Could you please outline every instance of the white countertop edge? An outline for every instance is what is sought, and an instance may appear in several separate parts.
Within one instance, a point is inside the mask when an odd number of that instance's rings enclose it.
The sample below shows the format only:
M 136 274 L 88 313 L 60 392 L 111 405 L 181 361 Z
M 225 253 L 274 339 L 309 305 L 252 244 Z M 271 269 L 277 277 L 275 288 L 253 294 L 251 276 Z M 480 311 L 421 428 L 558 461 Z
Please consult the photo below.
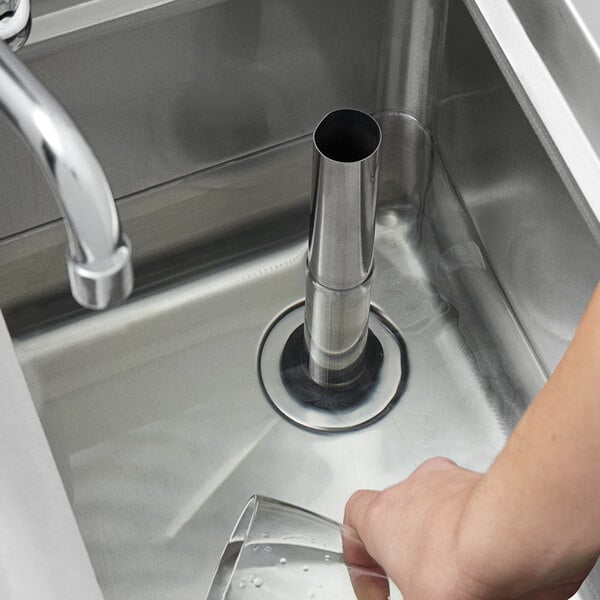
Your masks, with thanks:
M 0 599 L 5 600 L 103 600 L 102 595 L 73 513 L 15 353 L 4 319 L 0 312 L 0 532 Z

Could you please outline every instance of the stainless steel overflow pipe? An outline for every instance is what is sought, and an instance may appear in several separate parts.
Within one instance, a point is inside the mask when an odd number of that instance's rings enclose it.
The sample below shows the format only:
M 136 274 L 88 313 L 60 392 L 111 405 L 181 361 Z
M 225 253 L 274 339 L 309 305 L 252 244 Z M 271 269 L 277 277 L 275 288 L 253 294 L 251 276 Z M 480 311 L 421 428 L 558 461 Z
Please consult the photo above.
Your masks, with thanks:
M 376 121 L 369 115 L 357 110 L 344 109 L 332 112 L 325 116 L 314 131 L 313 142 L 312 206 L 307 267 L 304 336 L 308 359 L 308 374 L 313 381 L 324 388 L 332 390 L 348 388 L 359 378 L 367 341 L 373 264 L 377 185 L 381 131 Z

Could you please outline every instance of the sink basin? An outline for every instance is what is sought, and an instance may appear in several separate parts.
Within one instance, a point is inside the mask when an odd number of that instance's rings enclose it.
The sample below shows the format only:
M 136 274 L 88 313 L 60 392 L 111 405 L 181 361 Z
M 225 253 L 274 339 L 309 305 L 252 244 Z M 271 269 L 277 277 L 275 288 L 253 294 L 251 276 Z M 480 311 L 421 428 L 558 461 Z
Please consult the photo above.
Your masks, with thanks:
M 382 1 L 369 11 L 358 1 L 333 2 L 327 10 L 299 0 L 238 2 L 231 0 L 192 10 L 180 7 L 163 26 L 187 38 L 204 17 L 229 32 L 252 30 L 254 55 L 216 56 L 220 40 L 216 39 L 205 79 L 162 82 L 189 94 L 161 150 L 159 138 L 148 151 L 152 161 L 161 156 L 165 163 L 155 172 L 137 156 L 130 159 L 135 178 L 123 166 L 133 143 L 141 153 L 147 139 L 136 130 L 132 139 L 111 138 L 98 129 L 97 114 L 116 112 L 109 129 L 131 110 L 148 110 L 150 96 L 163 103 L 159 81 L 136 81 L 145 94 L 102 105 L 86 113 L 77 96 L 65 96 L 102 152 L 114 151 L 107 168 L 123 195 L 118 205 L 123 224 L 134 245 L 138 288 L 126 305 L 101 313 L 83 313 L 69 299 L 62 267 L 64 232 L 50 214 L 45 223 L 16 222 L 14 231 L 0 242 L 0 300 L 24 374 L 97 577 L 106 600 L 199 599 L 206 591 L 228 534 L 248 497 L 255 493 L 275 497 L 340 520 L 346 499 L 357 487 L 382 488 L 405 478 L 426 458 L 445 455 L 465 467 L 485 472 L 564 350 L 592 287 L 599 247 L 507 85 L 462 2 Z M 259 347 L 270 326 L 283 312 L 303 299 L 311 167 L 311 128 L 328 108 L 355 103 L 369 110 L 381 123 L 383 143 L 372 303 L 404 339 L 408 372 L 403 393 L 387 415 L 365 428 L 333 434 L 312 433 L 288 422 L 272 407 L 261 386 L 258 370 Z M 199 139 L 191 143 L 181 127 L 199 87 L 249 80 L 251 75 L 279 97 L 244 130 L 241 111 L 222 123 L 216 101 L 190 123 Z M 116 51 L 157 24 L 154 18 L 133 27 L 100 25 L 88 37 L 74 36 L 71 46 L 58 37 L 55 54 L 46 53 L 47 39 L 24 54 L 51 85 L 66 56 L 93 50 L 109 35 Z M 566 235 L 579 258 L 551 288 L 565 310 L 552 312 L 547 283 L 559 268 L 540 229 Z M 356 26 L 364 18 L 369 31 L 382 40 L 346 57 Z M 306 64 L 320 67 L 300 99 L 294 98 L 295 68 L 306 77 Z M 240 84 L 239 95 L 253 107 L 261 106 L 264 89 Z M 296 35 L 291 51 L 277 31 L 277 15 Z M 598 598 L 594 573 L 576 598 Z M 178 150 L 181 161 L 168 161 L 179 133 L 184 140 Z M 260 23 L 242 24 L 249 5 Z M 203 135 L 215 146 L 198 155 Z M 445 48 L 439 46 L 441 28 L 448 28 Z M 166 51 L 177 60 L 178 44 Z M 335 21 L 335 40 L 327 35 Z M 479 58 L 464 63 L 465 53 Z
M 457 235 L 468 233 L 468 225 L 441 163 L 436 159 L 427 211 L 418 240 L 412 216 L 382 215 L 378 227 L 373 303 L 401 334 L 407 347 L 408 376 L 404 393 L 388 415 L 363 430 L 327 435 L 302 430 L 286 421 L 272 408 L 261 387 L 257 364 L 260 343 L 271 322 L 287 308 L 303 299 L 306 240 L 301 226 L 297 236 L 252 250 L 244 257 L 137 298 L 115 310 L 84 317 L 16 340 L 17 352 L 106 598 L 199 598 L 207 588 L 225 539 L 247 497 L 256 492 L 301 505 L 340 520 L 345 500 L 358 487 L 382 488 L 408 476 L 423 460 L 436 455 L 448 456 L 463 466 L 482 471 L 488 468 L 532 393 L 543 383 L 543 373 L 491 274 L 474 232 L 458 242 Z M 310 142 L 300 141 L 265 156 L 260 155 L 211 175 L 199 175 L 188 183 L 198 189 L 236 185 L 246 189 L 268 162 L 280 190 L 282 173 L 294 181 L 310 176 Z M 463 278 L 491 297 L 483 310 L 498 313 L 496 324 L 507 338 L 498 344 L 485 321 L 494 315 L 480 316 L 473 297 L 454 298 Z M 435 233 L 436 222 L 444 216 L 455 221 L 451 240 Z M 503 344 L 515 355 L 507 359 Z M 265 194 L 273 182 L 265 180 Z

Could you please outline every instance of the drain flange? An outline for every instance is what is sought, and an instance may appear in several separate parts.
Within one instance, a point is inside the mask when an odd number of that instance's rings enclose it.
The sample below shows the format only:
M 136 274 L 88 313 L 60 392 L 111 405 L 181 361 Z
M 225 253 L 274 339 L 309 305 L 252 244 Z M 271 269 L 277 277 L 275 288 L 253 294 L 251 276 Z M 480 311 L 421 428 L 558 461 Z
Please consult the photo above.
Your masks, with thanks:
M 369 317 L 369 334 L 363 372 L 351 388 L 338 391 L 327 390 L 314 383 L 308 376 L 302 356 L 304 341 L 302 335 L 304 319 L 304 304 L 291 308 L 276 321 L 266 334 L 259 354 L 259 369 L 262 385 L 271 403 L 288 420 L 306 429 L 325 432 L 345 431 L 360 428 L 383 416 L 400 396 L 406 370 L 402 339 L 399 335 L 382 317 L 372 310 Z

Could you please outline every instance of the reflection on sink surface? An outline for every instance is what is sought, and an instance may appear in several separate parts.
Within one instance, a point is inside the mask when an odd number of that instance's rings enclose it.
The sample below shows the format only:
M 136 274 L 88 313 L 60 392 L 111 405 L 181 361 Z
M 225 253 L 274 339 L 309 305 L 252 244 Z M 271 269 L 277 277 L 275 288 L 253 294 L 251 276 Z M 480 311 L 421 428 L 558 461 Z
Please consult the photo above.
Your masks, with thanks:
M 358 431 L 326 435 L 301 430 L 279 417 L 261 390 L 257 368 L 258 347 L 265 332 L 277 315 L 303 297 L 306 240 L 285 242 L 142 297 L 107 313 L 91 315 L 19 340 L 17 350 L 106 599 L 159 598 L 199 598 L 205 593 L 227 535 L 248 496 L 258 493 L 295 503 L 340 520 L 346 498 L 358 487 L 382 488 L 403 478 L 428 457 L 443 455 L 480 472 L 488 467 L 530 397 L 543 382 L 543 374 L 511 314 L 440 164 L 436 159 L 425 218 L 416 221 L 413 214 L 381 214 L 377 232 L 373 303 L 402 334 L 407 348 L 408 373 L 406 389 L 396 406 L 379 422 Z M 275 160 L 274 172 L 289 173 L 289 154 L 283 149 L 278 157 L 253 158 L 254 164 Z M 233 165 L 222 178 L 253 177 L 248 165 Z M 500 336 L 488 329 L 491 321 L 503 332 Z M 299 144 L 310 155 L 308 142 Z M 306 164 L 296 163 L 296 169 L 306 170 Z
M 0 241 L 0 302 L 30 389 L 106 600 L 196 600 L 204 595 L 226 539 L 244 503 L 254 492 L 278 498 L 340 520 L 347 497 L 358 487 L 381 488 L 404 478 L 425 459 L 441 454 L 480 472 L 488 467 L 563 351 L 597 276 L 599 248 L 513 96 L 461 0 L 330 0 L 229 0 L 225 2 L 163 2 L 149 17 L 111 21 L 24 49 L 24 57 L 80 122 L 121 197 L 118 211 L 134 247 L 137 293 L 129 303 L 102 314 L 82 314 L 64 292 L 64 229 L 53 209 L 46 209 L 30 163 L 3 137 L 1 162 L 12 176 L 0 178 L 4 196 L 19 199 L 5 214 Z M 310 433 L 287 422 L 274 410 L 261 389 L 257 363 L 260 341 L 278 316 L 304 297 L 311 145 L 305 135 L 325 112 L 345 105 L 360 108 L 378 117 L 383 133 L 373 304 L 401 334 L 407 348 L 407 385 L 396 406 L 379 421 L 357 431 L 332 434 Z M 595 573 L 577 597 L 599 598 Z M 101 3 L 87 3 L 91 16 Z M 357 32 L 369 43 L 356 45 Z

